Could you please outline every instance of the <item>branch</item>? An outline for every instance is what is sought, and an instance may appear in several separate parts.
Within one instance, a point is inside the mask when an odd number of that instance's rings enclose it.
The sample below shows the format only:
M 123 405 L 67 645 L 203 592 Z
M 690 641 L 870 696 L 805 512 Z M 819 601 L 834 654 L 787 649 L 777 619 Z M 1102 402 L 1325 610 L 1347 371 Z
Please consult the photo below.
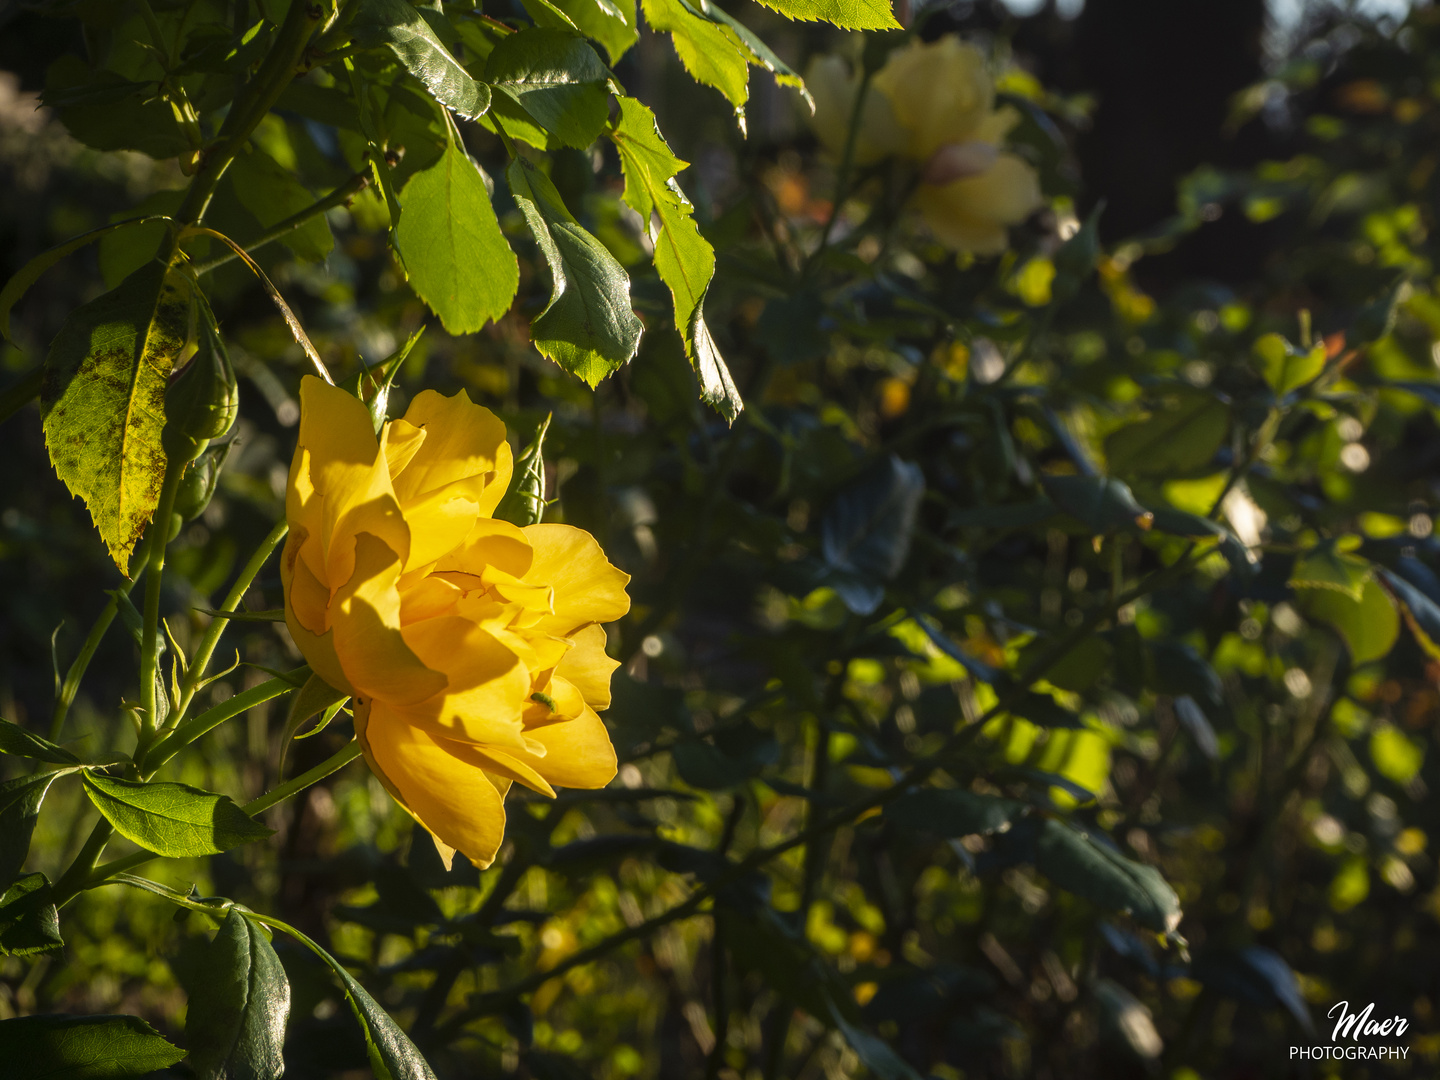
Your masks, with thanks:
M 313 218 L 347 202 L 366 187 L 370 183 L 369 173 L 363 171 L 354 175 L 343 185 L 310 206 L 283 220 L 249 243 L 243 246 L 243 250 L 248 254 L 286 236 Z M 224 254 L 193 267 L 194 273 L 198 276 L 212 271 L 240 257 L 238 253 L 228 249 Z

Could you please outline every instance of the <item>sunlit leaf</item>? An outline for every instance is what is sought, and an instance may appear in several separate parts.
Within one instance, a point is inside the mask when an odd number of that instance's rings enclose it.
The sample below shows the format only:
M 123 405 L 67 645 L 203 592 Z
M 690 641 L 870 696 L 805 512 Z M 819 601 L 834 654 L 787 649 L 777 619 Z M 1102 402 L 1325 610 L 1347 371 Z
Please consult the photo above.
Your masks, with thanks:
M 190 994 L 185 1031 L 193 1066 L 200 1080 L 279 1080 L 285 1072 L 282 1050 L 290 1007 L 290 985 L 276 953 L 261 928 L 232 907 L 200 958 L 206 976 L 198 981 Z
M 130 557 L 158 503 L 167 461 L 160 442 L 165 420 L 165 392 L 168 379 L 185 344 L 189 329 L 191 299 L 188 287 L 161 262 L 153 260 L 126 278 L 118 287 L 72 312 L 50 347 L 41 399 L 46 441 L 55 470 L 72 494 L 82 497 L 119 570 L 127 573 Z
M 515 159 L 507 172 L 511 190 L 550 269 L 553 284 L 549 303 L 532 324 L 533 341 L 540 352 L 593 387 L 632 358 L 638 349 L 642 325 L 631 308 L 629 277 L 608 250 L 574 219 L 548 177 L 524 157 Z
M 359 0 L 359 10 L 352 25 L 355 36 L 363 44 L 387 46 L 413 75 L 423 83 L 437 99 L 463 117 L 474 120 L 486 112 L 490 102 L 490 91 L 484 84 L 476 81 L 445 47 L 429 23 L 414 6 L 404 0 Z
M 500 230 L 485 180 L 476 164 L 457 143 L 449 143 L 438 162 L 412 176 L 399 195 L 401 214 L 394 233 L 394 241 L 414 290 L 435 311 L 450 334 L 474 333 L 509 310 L 519 282 L 519 264 Z
M 230 798 L 177 783 L 165 782 L 140 783 L 86 771 L 84 782 L 87 795 L 116 831 L 143 848 L 168 857 L 189 857 L 214 854 L 268 837 L 272 831 L 249 817 Z
M 688 358 L 700 382 L 702 398 L 732 422 L 744 406 L 728 369 L 705 323 L 703 305 L 714 272 L 715 258 L 711 246 L 701 235 L 691 215 L 693 208 L 673 179 L 687 164 L 674 157 L 658 130 L 653 113 L 633 98 L 620 97 L 620 115 L 610 134 L 619 152 L 626 183 L 624 199 L 650 227 L 657 270 L 671 292 L 676 328 L 680 331 Z

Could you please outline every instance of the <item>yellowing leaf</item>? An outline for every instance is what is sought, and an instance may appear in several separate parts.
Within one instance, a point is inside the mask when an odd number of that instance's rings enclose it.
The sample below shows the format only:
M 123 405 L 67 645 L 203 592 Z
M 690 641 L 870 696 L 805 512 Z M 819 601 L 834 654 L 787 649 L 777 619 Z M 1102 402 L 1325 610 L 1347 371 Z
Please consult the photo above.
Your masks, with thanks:
M 48 353 L 41 402 L 46 442 L 55 470 L 72 494 L 82 497 L 119 570 L 127 574 L 130 556 L 158 503 L 166 462 L 160 439 L 165 420 L 166 383 L 187 340 L 191 299 L 187 283 L 154 259 L 125 279 L 118 287 L 74 311 L 55 338 Z

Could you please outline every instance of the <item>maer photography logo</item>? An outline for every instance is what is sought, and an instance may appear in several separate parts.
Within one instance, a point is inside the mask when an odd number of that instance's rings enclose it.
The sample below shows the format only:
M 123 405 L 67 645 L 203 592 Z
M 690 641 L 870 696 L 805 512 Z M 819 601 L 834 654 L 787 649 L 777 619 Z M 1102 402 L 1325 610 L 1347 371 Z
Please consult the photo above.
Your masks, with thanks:
M 1409 1020 L 1398 1015 L 1381 1019 L 1374 1016 L 1375 1006 L 1373 1002 L 1358 1011 L 1352 1010 L 1348 1001 L 1341 1000 L 1334 1005 L 1326 1015 L 1334 1021 L 1330 1044 L 1317 1044 L 1310 1046 L 1291 1045 L 1290 1059 L 1331 1060 L 1407 1060 L 1410 1047 L 1390 1040 L 1397 1040 L 1408 1030 Z

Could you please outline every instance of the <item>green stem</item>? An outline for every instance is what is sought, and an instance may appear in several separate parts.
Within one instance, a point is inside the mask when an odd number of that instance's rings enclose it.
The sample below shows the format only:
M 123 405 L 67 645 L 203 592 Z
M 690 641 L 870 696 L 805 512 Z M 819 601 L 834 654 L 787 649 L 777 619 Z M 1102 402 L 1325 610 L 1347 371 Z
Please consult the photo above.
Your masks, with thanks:
M 194 653 L 180 688 L 180 697 L 177 707 L 177 717 L 183 718 L 201 682 L 214 652 L 229 620 L 213 616 Z M 251 556 L 225 598 L 220 610 L 227 612 L 235 611 L 255 578 L 288 532 L 288 523 L 282 519 L 267 535 Z
M 114 830 L 110 822 L 102 817 L 95 825 L 85 844 L 67 869 L 55 883 L 51 899 L 57 908 L 62 907 L 82 891 L 89 887 L 88 882 L 94 872 L 98 860 Z
M 221 724 L 257 705 L 303 686 L 310 673 L 308 666 L 302 666 L 279 677 L 273 678 L 233 697 L 180 724 L 151 745 L 140 765 L 142 776 L 149 777 L 183 748 Z
M 249 243 L 242 246 L 247 253 L 251 253 L 277 240 L 281 239 L 313 218 L 345 203 L 369 185 L 369 172 L 361 172 L 356 174 L 343 185 L 310 206 L 286 218 Z M 238 254 L 227 248 L 224 254 L 194 267 L 194 273 L 198 276 L 212 271 L 238 258 Z
M 362 748 L 358 739 L 354 739 L 342 749 L 315 767 L 286 781 L 264 795 L 248 803 L 242 808 L 245 813 L 253 817 L 330 775 L 362 755 Z
M 801 280 L 805 279 L 828 246 L 830 236 L 842 210 L 843 205 L 849 194 L 849 188 L 863 107 L 873 73 L 868 64 L 864 70 L 853 102 L 840 164 L 837 174 L 836 189 L 833 203 L 822 230 L 819 242 L 816 249 L 805 262 L 801 269 Z
M 158 504 L 151 522 L 146 572 L 147 576 L 141 647 L 141 666 L 142 736 L 134 757 L 139 759 L 158 728 L 156 681 L 158 661 L 159 631 L 159 612 L 165 555 L 176 494 L 188 463 L 173 459 L 168 462 Z
M 219 132 L 219 139 L 205 153 L 175 219 L 183 224 L 195 224 L 202 220 L 221 178 L 250 135 L 273 106 L 296 73 L 308 43 L 323 14 L 323 9 L 304 0 L 293 0 L 273 45 L 256 74 L 233 104 Z
M 359 740 L 352 740 L 343 749 L 320 764 L 243 806 L 242 811 L 253 817 L 337 771 L 361 755 Z M 67 901 L 79 892 L 105 884 L 107 880 L 159 857 L 155 852 L 139 851 L 97 867 L 91 862 L 81 884 L 63 899 Z M 63 901 L 57 900 L 57 907 Z

